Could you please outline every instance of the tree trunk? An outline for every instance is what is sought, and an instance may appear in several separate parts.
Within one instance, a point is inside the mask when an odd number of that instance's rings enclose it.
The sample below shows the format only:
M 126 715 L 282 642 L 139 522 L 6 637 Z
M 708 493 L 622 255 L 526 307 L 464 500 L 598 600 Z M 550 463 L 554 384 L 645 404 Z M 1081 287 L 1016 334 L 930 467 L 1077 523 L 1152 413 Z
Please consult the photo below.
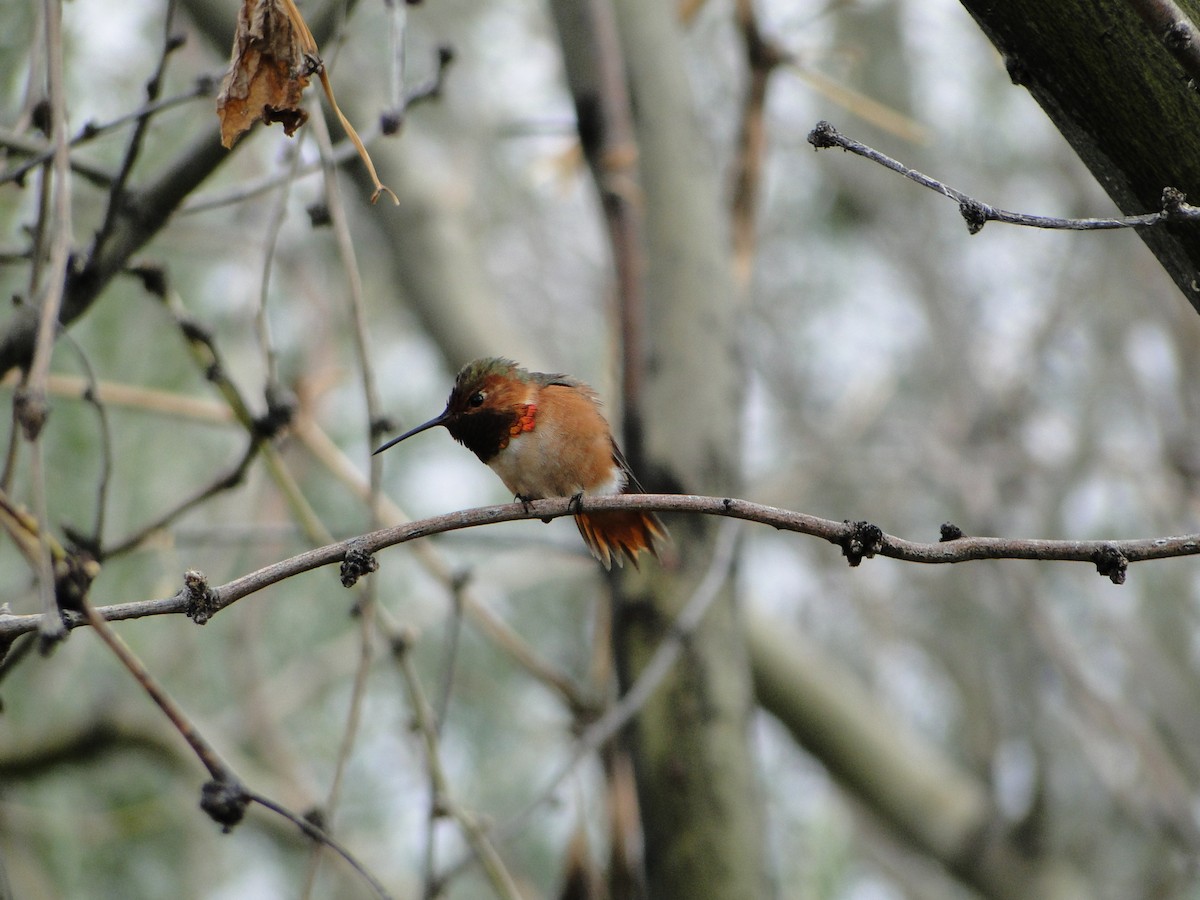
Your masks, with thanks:
M 1163 38 L 1141 18 L 1135 8 L 1149 0 L 1063 0 L 1053 3 L 1025 0 L 996 3 L 989 0 L 961 0 L 1003 57 L 1012 81 L 1027 88 L 1125 215 L 1160 210 L 1163 190 L 1169 186 L 1183 191 L 1194 203 L 1200 199 L 1200 103 L 1188 75 L 1167 48 Z M 1139 229 L 1139 233 L 1192 305 L 1200 312 L 1200 224 L 1183 224 Z M 1190 14 L 1198 9 L 1194 0 L 1180 3 Z
M 737 440 L 731 421 L 738 416 L 740 379 L 735 343 L 738 332 L 730 248 L 714 165 L 694 115 L 678 27 L 670 4 L 620 0 L 614 5 L 635 120 L 644 219 L 645 381 L 639 409 L 627 410 L 627 422 L 644 423 L 640 472 L 652 486 L 684 491 L 728 491 L 733 488 Z M 722 593 L 688 641 L 679 662 L 633 724 L 632 743 L 645 840 L 647 883 L 651 897 L 743 898 L 768 896 L 762 803 L 747 732 L 753 708 L 750 673 L 729 572 Z M 675 571 L 650 566 L 644 578 L 624 580 L 615 637 L 622 688 L 627 688 L 664 637 L 709 565 L 716 525 L 693 517 L 671 522 L 680 567 Z

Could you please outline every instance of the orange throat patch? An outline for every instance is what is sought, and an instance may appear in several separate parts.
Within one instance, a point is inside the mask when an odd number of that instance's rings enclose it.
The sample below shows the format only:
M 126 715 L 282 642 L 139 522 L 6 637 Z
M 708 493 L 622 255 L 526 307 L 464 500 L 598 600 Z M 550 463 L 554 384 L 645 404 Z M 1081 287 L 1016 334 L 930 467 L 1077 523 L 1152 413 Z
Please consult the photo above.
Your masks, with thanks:
M 534 431 L 537 408 L 536 403 L 522 404 L 517 409 L 518 414 L 509 428 L 509 436 L 501 441 L 498 449 L 503 449 L 508 446 L 510 439 L 524 433 Z

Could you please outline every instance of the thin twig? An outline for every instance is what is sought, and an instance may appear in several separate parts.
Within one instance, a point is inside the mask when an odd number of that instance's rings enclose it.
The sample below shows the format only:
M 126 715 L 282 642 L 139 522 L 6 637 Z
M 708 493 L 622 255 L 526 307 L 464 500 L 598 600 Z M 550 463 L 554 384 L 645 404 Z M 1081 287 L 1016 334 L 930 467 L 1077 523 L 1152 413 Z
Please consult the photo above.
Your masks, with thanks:
M 29 465 L 32 490 L 37 520 L 43 524 L 40 530 L 41 540 L 37 550 L 35 570 L 38 593 L 41 601 L 42 614 L 39 630 L 43 652 L 48 652 L 52 645 L 65 636 L 66 628 L 58 612 L 57 591 L 51 547 L 44 525 L 47 519 L 46 484 L 43 455 L 41 451 L 41 445 L 35 442 Z
M 197 192 L 185 201 L 180 210 L 181 215 L 203 212 L 241 203 L 277 188 L 285 182 L 298 180 L 321 172 L 324 167 L 320 159 L 300 164 L 294 174 L 288 169 L 243 182 L 231 188 L 214 190 L 207 192 Z M 338 166 L 358 157 L 355 145 L 347 140 L 336 144 L 333 157 Z M 381 132 L 378 127 L 365 133 L 364 142 L 370 144 L 380 136 Z
M 1156 212 L 1124 217 L 1104 218 L 1064 218 L 1032 215 L 1005 210 L 980 201 L 958 190 L 908 167 L 883 153 L 844 135 L 828 122 L 820 121 L 810 133 L 807 140 L 818 150 L 837 147 L 873 161 L 957 202 L 970 234 L 978 233 L 989 220 L 1036 228 L 1066 230 L 1107 230 L 1161 225 L 1169 222 L 1200 221 L 1200 208 L 1188 204 L 1183 193 L 1173 187 L 1163 187 L 1162 208 Z
M 207 770 L 214 781 L 230 784 L 240 783 L 231 768 L 207 740 L 165 690 L 153 677 L 120 636 L 110 627 L 102 614 L 85 596 L 81 601 L 84 617 L 107 646 L 174 726 Z
M 324 165 L 325 198 L 347 284 L 353 327 L 352 332 L 360 369 L 366 413 L 366 434 L 368 445 L 373 444 L 380 419 L 380 403 L 369 348 L 363 289 L 345 207 L 332 160 L 332 142 L 324 118 L 318 113 L 309 119 Z M 332 822 L 340 803 L 342 784 L 358 733 L 372 659 L 373 631 L 377 581 L 369 579 L 362 584 L 357 605 L 360 629 L 359 656 L 351 693 L 343 738 L 340 743 L 324 811 L 328 821 Z M 377 501 L 381 484 L 382 467 L 373 457 L 370 463 L 370 524 L 373 529 L 381 526 Z M 310 897 L 315 885 L 320 856 L 312 854 L 302 896 Z
M 710 564 L 704 576 L 633 685 L 602 717 L 591 724 L 576 742 L 568 759 L 559 771 L 525 807 L 508 821 L 493 830 L 494 839 L 502 842 L 522 830 L 541 806 L 553 798 L 561 785 L 572 773 L 580 762 L 599 750 L 639 713 L 677 661 L 688 639 L 720 593 L 734 559 L 738 529 L 729 521 L 718 533 Z M 445 870 L 435 883 L 439 889 L 475 859 L 473 853 L 463 857 Z
M 432 74 L 423 81 L 409 90 L 404 99 L 404 108 L 405 112 L 420 104 L 440 98 L 450 66 L 455 60 L 455 52 L 449 44 L 442 44 L 437 47 L 437 64 Z M 389 133 L 385 128 L 385 133 Z
M 177 293 L 168 290 L 165 299 L 197 364 L 208 379 L 215 384 L 237 421 L 246 431 L 251 440 L 257 443 L 267 469 L 287 503 L 290 511 L 310 541 L 317 544 L 330 542 L 332 536 L 306 498 L 269 438 L 285 424 L 277 417 L 291 414 L 290 408 L 279 406 L 274 408 L 272 393 L 268 384 L 266 419 L 254 417 L 247 401 L 226 370 L 211 333 L 188 316 Z
M 214 400 L 171 391 L 111 381 L 96 381 L 93 386 L 88 379 L 80 376 L 51 372 L 47 379 L 47 393 L 52 396 L 91 402 L 88 393 L 93 393 L 100 403 L 160 415 L 179 418 L 200 424 L 224 426 L 233 423 L 234 419 L 227 405 Z M 10 386 L 12 378 L 0 379 L 0 387 Z
M 787 68 L 811 89 L 872 127 L 912 144 L 925 145 L 931 141 L 929 130 L 911 117 L 869 95 L 853 89 L 838 79 L 828 76 L 808 65 L 793 55 L 787 55 Z
M 94 553 L 101 547 L 106 516 L 108 497 L 113 465 L 112 435 L 106 406 L 99 394 L 96 373 L 84 349 L 74 337 L 67 333 L 63 337 L 75 353 L 85 373 L 86 384 L 83 394 L 84 401 L 93 407 L 97 413 L 99 432 L 100 471 L 97 482 L 96 503 L 91 534 L 85 539 L 90 551 Z
M 30 157 L 12 168 L 0 173 L 0 185 L 12 182 L 21 184 L 30 171 L 52 159 L 54 155 L 54 145 L 48 146 L 42 141 L 6 128 L 0 128 L 0 147 Z M 111 185 L 114 175 L 111 171 L 81 159 L 71 157 L 70 162 L 71 170 L 95 186 L 106 189 Z M 78 142 L 78 135 L 74 140 Z
M 736 0 L 735 14 L 742 39 L 749 76 L 749 82 L 741 106 L 731 206 L 733 257 L 733 267 L 738 289 L 744 295 L 749 286 L 756 254 L 758 229 L 757 211 L 766 152 L 766 96 L 770 78 L 785 57 L 776 44 L 762 35 L 752 0 Z
M 342 845 L 325 831 L 303 817 L 253 791 L 244 789 L 243 793 L 246 800 L 256 803 L 286 818 L 312 839 L 328 846 L 344 859 L 370 886 L 377 896 L 385 900 L 390 900 L 391 896 L 379 880 Z
M 440 759 L 439 741 L 432 714 L 425 698 L 412 658 L 411 649 L 412 635 L 398 642 L 394 648 L 394 655 L 399 665 L 412 709 L 415 726 L 423 741 L 431 789 L 431 816 L 449 816 L 457 822 L 465 838 L 480 861 L 492 887 L 499 896 L 511 900 L 519 900 L 521 895 L 491 842 L 476 817 L 461 807 L 451 798 L 447 778 Z M 433 884 L 426 884 L 426 897 L 436 896 Z
M 162 531 L 186 513 L 215 496 L 240 486 L 250 466 L 262 447 L 261 441 L 251 440 L 237 463 L 228 471 L 219 475 L 206 486 L 179 502 L 173 507 L 123 539 L 105 547 L 96 546 L 98 550 L 102 550 L 101 558 L 107 560 L 124 554 L 136 549 L 152 536 Z
M 362 600 L 358 605 L 359 631 L 359 650 L 343 732 L 335 760 L 333 776 L 322 809 L 322 817 L 326 827 L 332 830 L 332 823 L 340 803 L 346 770 L 359 732 L 372 658 L 372 642 L 375 605 L 364 593 Z M 304 898 L 311 897 L 315 889 L 321 858 L 318 844 L 309 858 L 303 887 L 300 896 Z
M 910 541 L 886 533 L 866 521 L 837 521 L 739 499 L 679 494 L 625 494 L 621 495 L 547 499 L 464 510 L 377 530 L 345 541 L 322 546 L 272 564 L 211 589 L 215 611 L 227 607 L 241 599 L 301 573 L 344 561 L 348 550 L 373 554 L 392 546 L 451 531 L 511 521 L 558 518 L 584 511 L 636 510 L 721 516 L 754 522 L 781 530 L 818 537 L 840 546 L 853 566 L 874 555 L 921 564 L 947 564 L 1000 559 L 1085 562 L 1096 566 L 1099 573 L 1118 582 L 1130 563 L 1200 555 L 1200 534 L 1121 540 L 1068 540 L 957 536 L 932 543 Z M 183 591 L 169 598 L 121 603 L 97 609 L 108 621 L 186 612 L 189 599 Z M 41 615 L 14 615 L 0 615 L 0 642 L 37 628 Z M 943 526 L 943 535 L 955 531 L 952 526 Z M 71 627 L 82 623 L 72 617 Z
M 391 108 L 385 116 L 392 133 L 399 129 L 404 117 L 405 98 L 405 61 L 407 38 L 407 2 L 403 0 L 385 0 L 385 5 L 389 11 L 389 48 L 390 74 L 389 83 Z
M 35 513 L 44 530 L 48 509 L 42 447 L 38 439 L 49 413 L 45 386 L 63 298 L 72 237 L 71 218 L 71 177 L 66 132 L 67 126 L 61 4 L 56 0 L 43 0 L 46 45 L 53 161 L 46 175 L 53 184 L 53 202 L 49 218 L 51 229 L 50 258 L 42 295 L 33 355 L 23 384 L 19 387 L 14 400 L 14 415 L 31 447 L 30 479 Z M 44 641 L 57 639 L 65 632 L 57 614 L 54 574 L 50 546 L 43 535 L 38 568 L 38 589 L 42 601 L 43 617 L 40 629 Z M 35 255 L 33 266 L 36 274 L 39 264 Z
M 116 225 L 118 218 L 126 212 L 126 191 L 129 178 L 140 154 L 150 122 L 150 113 L 136 118 L 120 168 L 110 188 L 108 204 L 103 224 L 100 229 L 101 235 L 110 232 Z M 150 104 L 158 99 L 168 60 L 172 52 L 182 46 L 182 40 L 171 33 L 176 0 L 168 0 L 164 16 L 162 48 L 155 71 L 146 84 L 146 99 Z
M 289 145 L 289 159 L 286 169 L 286 177 L 283 181 L 268 219 L 258 301 L 255 313 L 255 326 L 266 374 L 266 382 L 269 389 L 279 384 L 278 373 L 278 356 L 274 344 L 268 312 L 269 291 L 278 241 L 287 212 L 288 203 L 300 159 L 299 146 Z
M 313 116 L 313 129 L 324 166 L 325 194 L 339 254 L 346 277 L 352 324 L 352 335 L 360 369 L 361 383 L 367 418 L 366 438 L 369 446 L 373 445 L 381 430 L 382 408 L 370 347 L 364 291 L 344 201 L 338 184 L 330 135 L 322 116 Z M 370 488 L 373 501 L 378 497 L 381 485 L 382 462 L 372 454 L 370 458 Z M 376 502 L 371 502 L 372 526 L 378 526 L 379 520 Z
M 150 118 L 161 112 L 192 101 L 210 96 L 213 92 L 211 79 L 201 76 L 190 90 L 173 96 L 148 102 L 138 109 L 99 124 L 88 122 L 69 140 L 69 147 L 75 148 L 131 122 Z M 10 169 L 0 173 L 0 185 L 10 182 L 20 182 L 29 171 L 52 158 L 55 149 L 35 139 L 0 127 L 0 146 L 22 154 L 28 154 L 29 158 Z M 71 158 L 71 168 L 78 174 L 97 187 L 108 189 L 117 177 L 115 173 L 84 160 Z
M 435 736 L 440 740 L 451 697 L 457 664 L 459 641 L 462 629 L 463 595 L 464 581 L 459 581 L 452 588 L 452 609 L 446 625 L 446 646 L 441 667 L 441 679 L 436 709 L 432 710 L 432 726 Z M 431 804 L 425 825 L 426 829 L 422 860 L 422 882 L 425 886 L 425 896 L 435 894 L 433 888 L 435 877 L 435 833 L 439 817 L 436 805 Z
M 348 862 L 381 898 L 389 898 L 389 894 L 376 877 L 347 850 L 324 831 L 302 817 L 264 796 L 246 788 L 230 767 L 165 690 L 153 677 L 133 652 L 90 603 L 85 597 L 82 601 L 85 617 L 103 641 L 173 725 L 208 771 L 213 781 L 227 787 L 233 794 L 232 801 L 236 804 L 254 802 L 292 821 L 308 836 L 332 848 Z
M 434 710 L 436 732 L 440 735 L 447 715 L 456 672 L 463 618 L 464 594 L 467 582 L 465 577 L 456 580 L 451 586 L 452 602 L 450 615 L 446 625 L 445 649 L 441 666 L 442 677 L 437 704 Z

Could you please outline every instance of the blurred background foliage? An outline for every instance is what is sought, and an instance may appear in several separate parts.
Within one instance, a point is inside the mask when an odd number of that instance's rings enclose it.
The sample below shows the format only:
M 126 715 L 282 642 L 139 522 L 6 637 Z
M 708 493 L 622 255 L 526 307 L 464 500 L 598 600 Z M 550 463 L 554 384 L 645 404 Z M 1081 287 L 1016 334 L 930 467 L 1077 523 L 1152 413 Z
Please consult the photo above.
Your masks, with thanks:
M 953 204 L 855 156 L 813 152 L 804 138 L 819 118 L 977 197 L 1014 210 L 1066 216 L 1110 215 L 1113 206 L 960 7 L 950 0 L 765 1 L 757 5 L 760 28 L 795 57 L 771 78 L 757 251 L 737 334 L 747 374 L 740 405 L 710 410 L 744 454 L 742 497 L 833 518 L 866 518 L 897 535 L 932 541 L 945 520 L 972 534 L 1079 538 L 1152 536 L 1196 531 L 1198 318 L 1133 232 L 1053 233 L 993 225 L 969 237 Z M 1081 565 L 1007 562 L 924 568 L 878 559 L 851 570 L 828 544 L 745 525 L 738 579 L 741 603 L 767 618 L 800 627 L 818 651 L 862 684 L 873 701 L 980 782 L 1029 852 L 1070 861 L 1097 897 L 1194 897 L 1200 767 L 1196 562 L 1184 559 L 1137 566 L 1120 588 Z M 406 426 L 440 411 L 454 371 L 470 354 L 510 355 L 534 369 L 571 372 L 617 398 L 609 252 L 577 141 L 555 31 L 542 2 L 441 0 L 408 11 L 408 84 L 434 76 L 438 45 L 456 52 L 439 97 L 410 109 L 400 136 L 370 144 L 381 178 L 402 196 L 399 209 L 345 192 L 385 412 Z M 15 897 L 297 896 L 310 850 L 293 828 L 260 811 L 227 837 L 195 807 L 202 772 L 127 675 L 85 629 L 45 658 L 30 653 L 5 672 L 0 740 L 0 855 Z M 279 227 L 265 296 L 282 380 L 302 412 L 364 474 L 370 446 L 343 266 L 330 228 L 314 227 L 306 210 L 326 201 L 319 169 L 287 186 L 210 206 L 257 180 L 318 159 L 309 127 L 292 139 L 258 127 L 135 260 L 164 268 L 177 303 L 210 330 L 229 375 L 262 414 L 266 368 L 254 325 L 272 228 Z M 324 802 L 341 744 L 361 643 L 353 596 L 320 570 L 248 598 L 201 629 L 176 616 L 123 622 L 118 630 L 250 783 L 298 811 Z M 52 371 L 111 384 L 164 391 L 175 402 L 164 412 L 140 400 L 106 402 L 113 466 L 103 538 L 115 544 L 237 464 L 246 446 L 164 304 L 133 277 L 119 277 L 56 348 Z M 886 827 L 764 712 L 751 726 L 768 818 L 772 879 L 785 898 L 966 897 L 970 890 Z M 570 754 L 572 716 L 559 697 L 468 620 L 459 634 L 441 749 L 455 799 L 500 822 L 526 805 Z M 605 691 L 606 587 L 571 526 L 506 524 L 433 539 L 438 557 L 546 661 L 592 691 Z M 357 742 L 348 762 L 335 833 L 400 897 L 420 891 L 429 787 L 398 670 L 376 644 Z M 312 546 L 261 460 L 243 481 L 104 565 L 90 596 L 99 605 L 172 595 L 189 567 L 219 583 Z M 136 110 L 160 50 L 166 3 L 76 0 L 64 6 L 70 130 Z M 729 2 L 706 2 L 685 27 L 689 71 L 715 177 L 727 188 L 747 70 Z M 571 835 L 582 826 L 598 859 L 608 840 L 601 764 L 591 758 L 501 851 L 527 896 L 556 896 Z M 493 475 L 438 431 L 387 455 L 384 492 L 413 518 L 510 499 Z M 102 442 L 96 411 L 69 385 L 56 395 L 45 441 L 50 528 L 88 531 L 95 517 Z M 418 634 L 413 651 L 429 695 L 437 696 L 459 619 L 444 584 L 408 546 L 383 553 L 374 580 L 386 617 Z M 321 46 L 341 103 L 363 132 L 389 104 L 389 7 L 358 3 Z M 16 5 L 0 38 L 0 120 L 13 166 L 41 77 L 42 38 L 33 4 Z M 371 510 L 303 436 L 283 434 L 279 457 L 329 535 L 346 538 L 372 528 Z M 222 73 L 234 19 L 233 4 L 180 4 L 172 27 L 188 40 L 170 59 L 164 97 Z M 36 218 L 38 175 L 0 186 L 0 278 L 9 296 L 28 291 L 27 230 Z M 211 94 L 153 116 L 138 172 L 155 172 L 214 119 Z M 31 573 L 10 542 L 0 542 L 0 598 L 17 614 L 38 611 Z M 73 233 L 82 247 L 99 225 L 107 194 L 75 179 Z M 76 155 L 110 171 L 121 162 L 128 128 L 83 144 Z M 319 873 L 315 896 L 366 896 L 362 882 L 333 862 Z M 450 329 L 429 303 L 452 291 L 475 324 Z M 833 95 L 830 84 L 880 104 L 910 124 L 898 135 L 864 102 Z M 439 821 L 432 833 L 445 863 L 464 847 L 454 827 Z M 471 868 L 446 886 L 453 898 L 487 894 Z M 338 175 L 348 189 L 361 177 L 354 159 Z

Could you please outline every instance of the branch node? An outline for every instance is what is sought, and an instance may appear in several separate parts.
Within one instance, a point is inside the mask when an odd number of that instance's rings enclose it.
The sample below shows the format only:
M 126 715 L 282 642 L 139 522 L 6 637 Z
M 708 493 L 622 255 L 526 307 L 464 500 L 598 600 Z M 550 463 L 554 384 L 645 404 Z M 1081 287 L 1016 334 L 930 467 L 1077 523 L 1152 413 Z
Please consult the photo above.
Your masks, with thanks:
M 220 825 L 224 833 L 229 833 L 242 819 L 249 800 L 243 787 L 235 781 L 213 779 L 207 782 L 202 787 L 200 805 L 201 809 Z
M 37 651 L 41 657 L 48 658 L 57 648 L 59 644 L 65 642 L 70 632 L 70 614 L 60 609 L 58 615 L 59 622 L 53 627 L 39 629 Z
M 386 136 L 393 136 L 399 132 L 404 121 L 404 112 L 402 109 L 386 111 L 380 115 L 380 126 L 382 134 Z
M 201 572 L 197 570 L 187 570 L 184 574 L 184 591 L 186 598 L 185 614 L 197 624 L 204 625 L 220 607 L 218 593 L 209 587 L 207 577 Z
M 138 279 L 146 292 L 160 300 L 166 299 L 169 287 L 169 282 L 167 273 L 163 266 L 145 263 L 129 268 L 129 273 Z
M 360 578 L 379 569 L 379 564 L 375 557 L 357 541 L 352 541 L 347 544 L 346 553 L 340 568 L 340 577 L 342 585 L 346 588 L 352 588 Z
M 1092 560 L 1096 566 L 1098 574 L 1107 577 L 1115 584 L 1124 584 L 1126 580 L 1128 563 L 1127 559 L 1115 546 L 1109 545 L 1095 552 L 1092 556 Z
M 940 528 L 940 542 L 947 542 L 962 539 L 965 535 L 961 528 L 949 522 L 944 522 Z
M 100 566 L 96 559 L 98 553 L 86 546 L 74 545 L 66 556 L 55 564 L 55 590 L 57 605 L 64 612 L 83 612 L 85 599 L 92 583 L 99 574 Z
M 1010 54 L 1006 54 L 1003 60 L 1006 71 L 1012 84 L 1016 86 L 1024 86 L 1028 78 L 1028 69 L 1024 61 L 1015 56 Z
M 415 629 L 410 626 L 402 626 L 393 636 L 390 642 L 390 648 L 393 655 L 398 660 L 404 657 L 415 643 L 417 638 L 417 633 Z
M 991 217 L 990 207 L 976 199 L 967 197 L 961 200 L 959 204 L 959 210 L 971 235 L 975 235 L 981 231 Z
M 1164 43 L 1169 50 L 1177 52 L 1186 49 L 1193 39 L 1189 23 L 1182 21 L 1176 21 L 1167 28 L 1162 38 Z
M 26 440 L 30 442 L 36 441 L 47 421 L 50 410 L 45 391 L 24 384 L 15 389 L 13 399 L 13 416 L 20 425 Z
M 220 83 L 219 79 L 210 74 L 201 74 L 195 78 L 195 90 L 197 95 L 202 96 L 208 96 L 214 93 L 217 89 Z
M 821 120 L 816 124 L 807 137 L 808 142 L 818 150 L 840 146 L 838 139 L 840 135 L 836 128 L 829 122 L 825 120 Z
M 853 522 L 844 519 L 844 524 L 849 528 L 848 533 L 839 542 L 844 555 L 851 567 L 857 567 L 861 562 L 863 558 L 871 558 L 883 549 L 883 532 L 878 526 L 864 520 Z
M 287 388 L 273 381 L 265 389 L 266 412 L 261 416 L 254 419 L 254 435 L 263 441 L 269 441 L 291 424 L 298 404 L 295 394 Z
M 456 571 L 451 574 L 449 586 L 453 596 L 458 597 L 465 590 L 470 583 L 473 577 L 473 573 L 472 569 L 468 567 Z
M 320 806 L 312 806 L 302 814 L 303 820 L 324 832 L 328 833 L 328 818 L 325 810 Z
M 1177 188 L 1168 186 L 1163 189 L 1161 197 L 1161 210 L 1165 217 L 1169 219 L 1183 216 L 1182 208 L 1186 202 L 1187 195 Z
M 310 219 L 310 227 L 314 229 L 331 226 L 333 222 L 331 212 L 327 204 L 323 202 L 318 202 L 308 205 L 305 210 Z
M 370 435 L 372 444 L 374 444 L 377 438 L 392 431 L 396 430 L 396 425 L 393 419 L 385 415 L 377 417 L 370 422 Z

